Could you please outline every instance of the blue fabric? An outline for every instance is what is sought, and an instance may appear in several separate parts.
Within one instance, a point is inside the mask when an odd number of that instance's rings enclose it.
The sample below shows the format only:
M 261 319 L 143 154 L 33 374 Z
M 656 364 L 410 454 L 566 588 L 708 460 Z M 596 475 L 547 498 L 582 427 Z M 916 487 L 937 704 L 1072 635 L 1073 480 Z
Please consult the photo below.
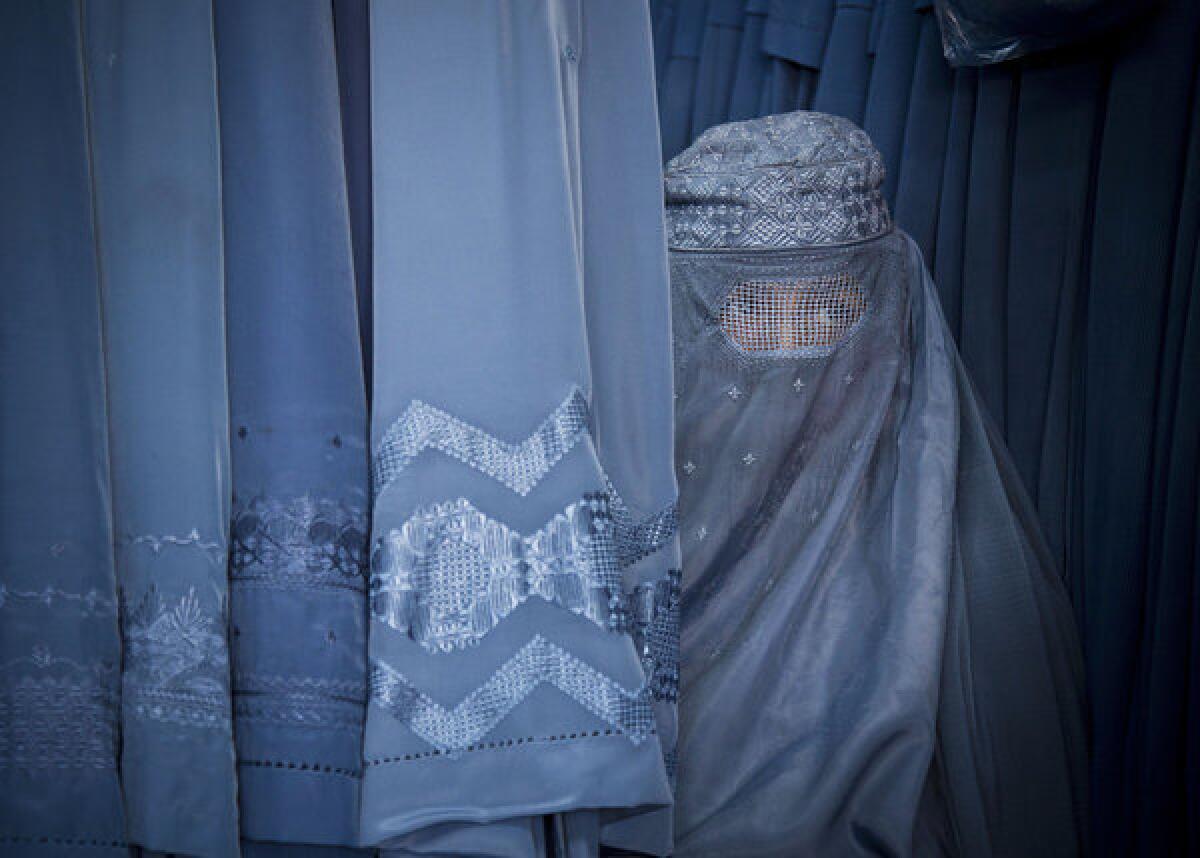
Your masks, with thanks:
M 938 213 L 933 272 L 944 317 L 957 342 L 960 336 L 964 286 L 963 277 L 963 259 L 964 217 L 969 191 L 970 145 L 973 131 L 977 88 L 977 74 L 973 69 L 956 72 L 954 79 Z
M 1128 31 L 1111 75 L 1096 187 L 1086 339 L 1088 367 L 1085 388 L 1084 490 L 1082 516 L 1085 579 L 1078 607 L 1089 657 L 1096 793 L 1093 807 L 1097 845 L 1115 855 L 1185 835 L 1178 816 L 1162 831 L 1144 830 L 1134 815 L 1122 812 L 1133 800 L 1147 761 L 1142 759 L 1134 701 L 1143 631 L 1147 627 L 1148 549 L 1155 518 L 1145 514 L 1154 492 L 1156 410 L 1160 407 L 1161 340 L 1168 321 L 1175 224 L 1184 179 L 1200 29 L 1200 7 L 1188 2 L 1167 2 L 1160 13 Z M 1188 774 L 1194 796 L 1194 768 Z
M 99 1 L 85 6 L 84 30 L 106 355 L 116 572 L 123 599 L 124 651 L 121 770 L 130 839 L 150 849 L 211 856 L 236 854 L 238 837 L 229 679 L 227 554 L 230 499 L 218 121 L 211 6 L 202 0 L 175 3 Z
M 763 36 L 767 18 L 765 0 L 745 0 L 742 23 L 742 33 L 731 86 L 728 116 L 730 120 L 746 119 L 757 115 L 764 82 L 771 64 L 770 58 L 762 49 Z
M 732 88 L 735 80 L 734 73 L 743 36 L 743 13 L 744 0 L 710 0 L 706 12 L 706 23 L 697 70 L 697 77 L 692 110 L 691 126 L 694 131 L 699 131 L 728 120 Z
M 703 46 L 706 0 L 674 0 L 674 15 L 667 56 L 658 73 L 658 99 L 663 159 L 669 158 L 684 148 L 699 130 L 692 127 L 692 108 L 700 55 Z
M 889 174 L 884 187 L 885 198 L 894 206 L 902 162 L 902 147 L 917 53 L 922 16 L 914 10 L 909 0 L 883 0 L 886 4 L 879 23 L 880 31 L 874 59 L 862 125 L 875 143 L 889 169 Z
M 953 74 L 941 57 L 939 36 L 936 22 L 931 14 L 923 14 L 900 159 L 895 204 L 896 221 L 902 224 L 921 249 L 924 259 L 934 259 L 939 206 L 953 93 Z
M 328 4 L 262 0 L 216 3 L 220 90 L 233 496 L 231 562 L 234 707 L 242 836 L 255 840 L 342 845 L 356 844 L 361 739 L 365 699 L 365 567 L 368 504 L 366 414 L 338 98 L 332 14 Z
M 822 69 L 812 102 L 812 109 L 845 117 L 861 125 L 871 71 L 872 62 L 868 47 L 873 10 L 871 3 L 861 0 L 840 0 L 836 6 L 823 57 Z
M 1079 573 L 1076 544 L 1068 555 L 1068 525 L 1074 488 L 1071 484 L 1071 423 L 1081 404 L 1070 393 L 1071 378 L 1078 373 L 1083 358 L 1081 333 L 1086 297 L 1086 251 L 1089 228 L 1089 185 L 1095 164 L 1104 86 L 1103 63 L 1088 50 L 1076 50 L 1051 63 L 1044 58 L 1026 61 L 1020 70 L 1020 91 L 1015 117 L 1006 310 L 1009 325 L 1006 349 L 1006 436 L 1017 468 L 1036 500 L 1045 535 L 1061 566 Z M 1046 391 L 1043 397 L 1031 395 L 1031 391 Z
M 372 136 L 375 227 L 375 294 L 374 385 L 371 437 L 376 469 L 369 655 L 372 684 L 364 747 L 361 837 L 400 855 L 467 853 L 527 854 L 537 847 L 542 815 L 563 814 L 573 837 L 662 855 L 671 850 L 670 790 L 663 753 L 674 745 L 674 708 L 669 695 L 652 690 L 642 652 L 607 612 L 623 605 L 622 589 L 667 582 L 679 559 L 670 539 L 649 551 L 612 554 L 605 536 L 651 518 L 673 504 L 669 329 L 649 15 L 633 3 L 597 10 L 589 4 L 520 2 L 503 7 L 440 1 L 372 6 Z M 559 552 L 581 541 L 592 547 L 595 574 L 609 576 L 602 597 Z M 431 567 L 438 592 L 421 583 Z M 457 71 L 429 76 L 431 64 Z
M 960 339 L 962 354 L 987 410 L 1002 432 L 1006 431 L 1007 347 L 1008 339 L 1007 284 L 1012 157 L 1012 124 L 1017 94 L 1016 81 L 1006 69 L 980 69 L 968 182 L 970 189 L 965 215 L 963 257 L 964 286 Z
M 337 68 L 347 191 L 353 249 L 360 338 L 362 343 L 363 367 L 366 389 L 370 390 L 372 311 L 372 239 L 371 200 L 370 98 L 369 17 L 367 0 L 334 0 L 333 7 L 337 60 Z
M 0 114 L 0 185 L 0 274 L 4 295 L 0 327 L 0 444 L 0 812 L 0 851 L 10 856 L 57 856 L 84 847 L 94 855 L 127 855 L 123 804 L 117 766 L 121 650 L 114 565 L 100 295 L 92 212 L 82 45 L 78 5 L 70 1 L 0 6 Z

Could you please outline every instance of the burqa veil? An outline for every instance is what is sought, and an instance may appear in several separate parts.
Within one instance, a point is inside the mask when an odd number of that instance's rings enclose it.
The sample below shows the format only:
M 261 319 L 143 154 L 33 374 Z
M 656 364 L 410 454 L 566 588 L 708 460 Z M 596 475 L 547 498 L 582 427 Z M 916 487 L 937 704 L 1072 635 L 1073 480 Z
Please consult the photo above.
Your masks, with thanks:
M 1006 453 L 991 430 L 960 364 L 919 252 L 911 238 L 893 228 L 882 194 L 883 162 L 865 134 L 843 118 L 800 112 L 714 128 L 668 165 L 666 183 L 676 353 L 677 449 L 684 570 L 681 697 L 676 840 L 680 855 L 967 855 L 1069 856 L 1081 853 L 1085 807 L 1080 653 L 1067 599 Z

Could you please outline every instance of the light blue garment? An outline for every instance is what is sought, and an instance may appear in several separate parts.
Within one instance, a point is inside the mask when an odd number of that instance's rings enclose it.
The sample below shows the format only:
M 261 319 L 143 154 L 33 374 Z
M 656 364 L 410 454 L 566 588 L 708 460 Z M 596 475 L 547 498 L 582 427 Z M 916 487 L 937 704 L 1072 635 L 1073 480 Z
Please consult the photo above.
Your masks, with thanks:
M 121 588 L 124 630 L 121 770 L 130 839 L 150 849 L 206 856 L 235 855 L 238 849 L 227 637 L 228 599 L 226 560 L 230 503 L 219 150 L 211 4 L 203 0 L 96 0 L 86 5 L 84 22 L 107 373 L 117 579 Z
M 361 833 L 364 843 L 385 845 L 397 854 L 527 854 L 544 849 L 544 814 L 562 813 L 569 838 L 669 853 L 671 796 L 663 755 L 674 743 L 674 618 L 670 570 L 677 567 L 666 275 L 648 13 L 639 3 L 594 6 L 573 0 L 486 5 L 439 1 L 372 6 L 372 117 L 375 205 L 374 488 L 370 702 L 366 729 Z
M 7 856 L 55 856 L 76 852 L 117 857 L 128 853 L 117 763 L 121 648 L 113 561 L 103 355 L 78 7 L 74 1 L 0 5 L 0 188 L 0 289 L 4 290 L 0 318 L 0 852 Z
M 234 706 L 242 837 L 268 842 L 352 845 L 356 844 L 361 740 L 365 698 L 365 563 L 368 501 L 365 398 L 359 342 L 331 10 L 330 4 L 287 0 L 223 0 L 216 4 L 216 39 L 219 74 L 234 503 L 230 552 Z

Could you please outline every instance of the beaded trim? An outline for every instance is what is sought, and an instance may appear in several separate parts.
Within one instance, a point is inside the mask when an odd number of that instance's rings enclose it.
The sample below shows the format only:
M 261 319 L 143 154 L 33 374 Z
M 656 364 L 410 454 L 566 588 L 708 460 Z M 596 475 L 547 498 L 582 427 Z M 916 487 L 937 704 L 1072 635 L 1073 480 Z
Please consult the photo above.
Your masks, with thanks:
M 587 433 L 589 425 L 588 404 L 581 391 L 575 388 L 529 437 L 517 443 L 508 443 L 442 410 L 415 399 L 383 436 L 373 459 L 372 474 L 373 490 L 377 497 L 425 449 L 435 449 L 497 480 L 519 495 L 525 496 L 571 448 Z
M 606 496 L 594 493 L 567 507 L 537 532 L 526 537 L 479 511 L 465 499 L 422 507 L 400 528 L 379 539 L 372 561 L 372 613 L 378 620 L 412 638 L 430 651 L 449 651 L 475 644 L 517 607 L 532 597 L 544 599 L 607 628 L 621 627 L 621 578 L 613 541 L 613 527 Z
M 537 688 L 543 684 L 551 685 L 620 732 L 636 746 L 653 733 L 655 723 L 647 687 L 629 690 L 541 636 L 536 635 L 486 681 L 451 709 L 445 708 L 420 691 L 402 674 L 382 661 L 374 660 L 371 671 L 371 699 L 434 748 L 447 753 L 461 752 L 484 738 Z

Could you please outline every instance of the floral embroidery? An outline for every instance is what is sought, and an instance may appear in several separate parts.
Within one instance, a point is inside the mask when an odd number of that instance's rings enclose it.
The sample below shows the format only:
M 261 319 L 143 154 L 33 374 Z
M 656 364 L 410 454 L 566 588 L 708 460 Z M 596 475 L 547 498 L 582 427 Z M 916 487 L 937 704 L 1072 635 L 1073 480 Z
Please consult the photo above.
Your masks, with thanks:
M 243 504 L 235 499 L 235 512 L 231 524 L 232 544 L 229 563 L 231 580 L 236 584 L 252 584 L 268 586 L 364 589 L 364 573 L 367 537 L 365 513 L 359 508 L 333 500 L 305 496 L 285 500 L 259 497 Z
M 125 651 L 124 702 L 126 708 L 137 716 L 190 726 L 213 727 L 228 726 L 228 657 L 223 627 L 214 628 L 214 617 L 205 611 L 192 588 L 175 603 L 167 603 L 152 586 L 135 606 L 126 606 L 123 628 Z M 224 601 L 221 597 L 217 613 L 224 616 Z

